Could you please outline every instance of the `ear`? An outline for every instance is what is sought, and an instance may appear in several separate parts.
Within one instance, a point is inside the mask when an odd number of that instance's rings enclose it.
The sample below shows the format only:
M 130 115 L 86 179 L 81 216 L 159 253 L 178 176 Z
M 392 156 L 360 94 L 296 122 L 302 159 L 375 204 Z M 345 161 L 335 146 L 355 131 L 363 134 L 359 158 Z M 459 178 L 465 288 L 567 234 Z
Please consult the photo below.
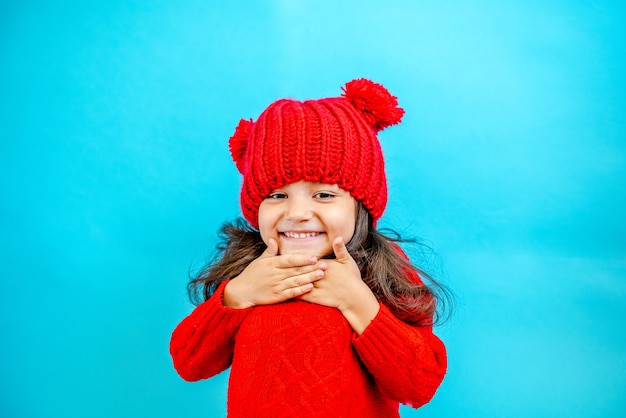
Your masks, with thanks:
M 404 110 L 398 106 L 397 97 L 391 95 L 385 87 L 368 79 L 363 78 L 349 81 L 342 89 L 344 92 L 343 96 L 347 98 L 352 104 L 363 116 L 370 126 L 378 132 L 389 126 L 400 122 L 404 114 Z
M 243 175 L 244 163 L 244 156 L 247 148 L 249 136 L 252 129 L 252 119 L 248 120 L 241 119 L 235 130 L 235 133 L 229 138 L 229 148 L 232 158 L 236 165 L 239 172 Z

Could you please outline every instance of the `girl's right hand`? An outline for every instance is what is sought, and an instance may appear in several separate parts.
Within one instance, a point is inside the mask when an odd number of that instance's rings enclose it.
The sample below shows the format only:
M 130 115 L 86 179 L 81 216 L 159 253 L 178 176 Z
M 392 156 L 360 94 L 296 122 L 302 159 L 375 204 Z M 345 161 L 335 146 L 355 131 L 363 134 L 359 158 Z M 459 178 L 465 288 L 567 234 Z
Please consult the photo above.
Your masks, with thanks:
M 223 295 L 223 302 L 226 307 L 241 309 L 259 305 L 265 305 L 277 303 L 306 294 L 313 289 L 313 282 L 321 279 L 324 275 L 323 269 L 317 265 L 318 257 L 295 254 L 278 255 L 278 244 L 275 239 L 269 238 L 267 249 L 255 260 L 248 265 L 241 274 L 229 281 L 225 287 Z

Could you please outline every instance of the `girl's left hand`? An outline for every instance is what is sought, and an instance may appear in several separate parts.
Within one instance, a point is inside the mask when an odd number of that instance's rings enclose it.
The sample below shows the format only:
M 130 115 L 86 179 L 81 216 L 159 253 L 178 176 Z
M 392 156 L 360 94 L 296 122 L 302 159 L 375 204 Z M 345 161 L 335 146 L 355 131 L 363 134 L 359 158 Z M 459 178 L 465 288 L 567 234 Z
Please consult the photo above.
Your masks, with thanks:
M 301 300 L 325 306 L 336 308 L 340 310 L 357 334 L 361 334 L 377 314 L 380 308 L 379 303 L 372 291 L 362 280 L 358 266 L 346 248 L 342 238 L 338 237 L 333 241 L 332 246 L 336 258 L 324 260 L 325 266 L 321 263 L 320 268 L 325 271 L 323 278 L 314 283 L 314 287 L 310 292 L 300 296 Z

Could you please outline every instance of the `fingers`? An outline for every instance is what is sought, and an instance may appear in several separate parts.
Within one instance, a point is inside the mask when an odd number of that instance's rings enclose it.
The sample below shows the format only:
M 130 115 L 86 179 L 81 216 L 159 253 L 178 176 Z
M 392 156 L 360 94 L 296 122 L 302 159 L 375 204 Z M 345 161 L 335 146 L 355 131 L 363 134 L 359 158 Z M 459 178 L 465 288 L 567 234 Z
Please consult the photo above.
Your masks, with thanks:
M 279 250 L 277 241 L 273 238 L 269 238 L 267 244 L 267 248 L 259 258 L 277 257 L 274 261 L 276 267 L 281 268 L 287 268 L 313 265 L 318 261 L 318 257 L 299 254 L 278 255 Z
M 287 292 L 288 299 L 295 298 L 303 295 L 310 292 L 313 288 L 314 287 L 312 283 L 307 283 L 307 284 L 300 286 L 288 289 Z
M 304 285 L 315 282 L 315 281 L 319 280 L 324 276 L 324 272 L 320 269 L 316 269 L 315 271 L 309 273 L 296 276 L 289 278 L 289 285 L 293 287 L 303 286 Z
M 288 299 L 300 296 L 309 292 L 314 288 L 314 282 L 315 282 L 323 278 L 324 272 L 320 269 L 306 274 L 290 277 L 282 282 L 283 289 L 280 292 Z
M 276 257 L 275 264 L 277 268 L 294 268 L 298 269 L 307 266 L 311 266 L 317 264 L 318 258 L 314 256 L 310 256 L 298 254 L 289 254 L 287 255 L 281 255 Z
M 333 240 L 332 247 L 337 261 L 341 263 L 345 263 L 351 260 L 352 258 L 346 247 L 342 237 L 338 237 Z
M 323 277 L 323 271 L 328 267 L 324 261 L 318 261 L 318 257 L 298 254 L 277 255 L 277 243 L 275 239 L 269 238 L 267 248 L 259 259 L 263 259 L 259 265 L 265 270 L 268 278 L 272 277 L 281 292 L 294 288 L 306 285 Z M 299 292 L 306 291 L 311 289 L 300 289 Z
M 279 254 L 278 244 L 276 238 L 268 238 L 267 247 L 263 253 L 244 270 L 247 285 L 252 289 L 251 296 L 251 306 L 264 305 L 281 302 L 289 299 L 298 297 L 310 292 L 314 287 L 313 283 L 323 278 L 327 265 L 324 261 L 320 261 L 318 257 L 300 254 Z
M 269 238 L 268 241 L 267 247 L 263 255 L 268 257 L 271 256 L 276 256 L 278 253 L 278 245 L 277 241 L 273 238 Z

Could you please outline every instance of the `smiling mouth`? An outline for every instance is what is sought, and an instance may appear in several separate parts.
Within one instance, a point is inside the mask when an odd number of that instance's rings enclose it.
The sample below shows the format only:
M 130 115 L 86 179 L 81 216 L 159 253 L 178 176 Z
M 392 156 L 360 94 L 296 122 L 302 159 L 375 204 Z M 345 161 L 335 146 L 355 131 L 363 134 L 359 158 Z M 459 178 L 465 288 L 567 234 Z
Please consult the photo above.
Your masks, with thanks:
M 281 234 L 288 238 L 301 239 L 303 239 L 313 237 L 320 235 L 320 232 L 298 232 L 286 231 Z

